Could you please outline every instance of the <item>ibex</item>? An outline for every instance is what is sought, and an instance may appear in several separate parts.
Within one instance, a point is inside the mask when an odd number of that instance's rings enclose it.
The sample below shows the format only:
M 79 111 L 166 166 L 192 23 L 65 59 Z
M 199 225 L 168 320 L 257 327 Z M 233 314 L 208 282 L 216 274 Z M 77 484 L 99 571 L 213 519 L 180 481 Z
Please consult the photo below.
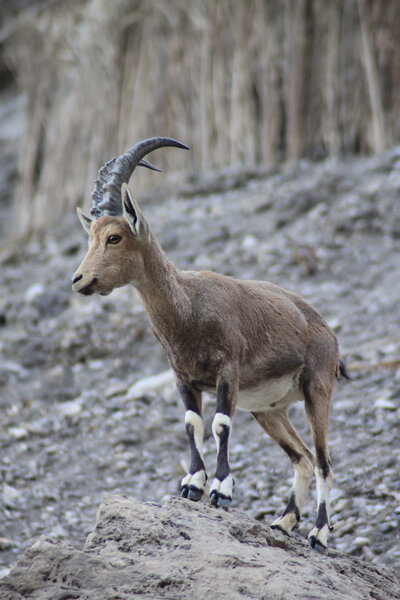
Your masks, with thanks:
M 73 277 L 73 290 L 85 295 L 98 294 L 107 295 L 115 288 L 130 284 L 136 287 L 149 317 L 154 335 L 162 345 L 173 370 L 178 390 L 186 409 L 185 424 L 191 452 L 190 472 L 181 480 L 181 495 L 197 502 L 201 498 L 207 478 L 203 457 L 202 391 L 216 395 L 216 413 L 211 427 L 217 448 L 217 469 L 209 490 L 211 505 L 226 507 L 231 503 L 234 482 L 229 465 L 228 449 L 233 417 L 236 407 L 250 412 L 259 424 L 288 455 L 294 467 L 294 481 L 287 507 L 271 526 L 289 534 L 299 521 L 314 470 L 316 476 L 318 500 L 317 518 L 308 538 L 310 546 L 322 552 L 326 549 L 329 532 L 329 495 L 333 478 L 327 446 L 327 432 L 329 405 L 336 380 L 348 374 L 339 356 L 337 338 L 316 310 L 297 294 L 267 282 L 239 280 L 208 271 L 179 271 L 166 257 L 127 184 L 137 164 L 155 168 L 142 157 L 163 146 L 187 147 L 171 138 L 150 138 L 140 142 L 102 167 L 92 193 L 93 203 L 91 218 L 78 209 L 78 216 L 89 237 L 89 250 Z M 298 400 L 303 401 L 314 441 L 316 458 L 299 436 L 287 417 L 287 407 Z

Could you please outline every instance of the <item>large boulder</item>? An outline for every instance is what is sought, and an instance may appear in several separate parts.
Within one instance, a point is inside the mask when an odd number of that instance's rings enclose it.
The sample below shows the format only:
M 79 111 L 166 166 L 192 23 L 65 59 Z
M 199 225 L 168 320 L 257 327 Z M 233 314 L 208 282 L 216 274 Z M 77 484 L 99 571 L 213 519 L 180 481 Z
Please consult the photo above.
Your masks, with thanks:
M 203 599 L 226 598 L 230 600 L 254 598 L 269 600 L 295 599 L 354 600 L 388 600 L 400 598 L 400 581 L 394 571 L 373 565 L 332 550 L 323 556 L 311 549 L 305 541 L 285 536 L 235 510 L 228 512 L 174 497 L 161 506 L 150 502 L 144 503 L 121 495 L 109 494 L 102 500 L 94 530 L 89 535 L 82 551 L 44 536 L 27 550 L 9 574 L 0 581 L 0 600 L 17 600 L 29 598 L 37 600 L 85 599 L 96 600 L 121 600 L 137 598 Z

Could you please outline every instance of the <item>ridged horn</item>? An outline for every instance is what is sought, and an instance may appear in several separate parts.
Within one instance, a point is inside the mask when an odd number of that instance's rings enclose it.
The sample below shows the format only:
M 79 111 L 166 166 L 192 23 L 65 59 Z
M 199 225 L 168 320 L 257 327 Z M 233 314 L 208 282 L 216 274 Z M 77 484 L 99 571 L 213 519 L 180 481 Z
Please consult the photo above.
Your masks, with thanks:
M 163 137 L 154 137 L 139 142 L 119 156 L 115 157 L 109 161 L 99 170 L 98 175 L 92 194 L 93 205 L 90 212 L 92 216 L 96 219 L 103 215 L 117 215 L 122 214 L 121 189 L 122 183 L 129 183 L 128 182 L 137 165 L 160 171 L 153 165 L 142 158 L 159 147 L 170 146 L 189 150 L 187 146 L 171 138 Z

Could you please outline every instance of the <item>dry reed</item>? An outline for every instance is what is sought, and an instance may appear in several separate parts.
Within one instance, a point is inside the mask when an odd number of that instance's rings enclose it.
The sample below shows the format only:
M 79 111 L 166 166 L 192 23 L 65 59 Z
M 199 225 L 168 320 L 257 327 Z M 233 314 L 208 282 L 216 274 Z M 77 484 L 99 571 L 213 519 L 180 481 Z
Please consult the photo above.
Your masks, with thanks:
M 71 2 L 64 0 L 45 5 L 30 17 L 29 10 L 18 19 L 4 38 L 8 59 L 28 100 L 27 130 L 21 145 L 20 168 L 21 180 L 16 197 L 17 218 L 20 234 L 43 228 L 75 204 L 88 204 L 90 190 L 100 164 L 138 140 L 153 135 L 169 135 L 182 140 L 193 148 L 190 156 L 171 151 L 159 154 L 155 160 L 161 167 L 173 170 L 218 168 L 227 164 L 261 164 L 269 168 L 282 159 L 380 151 L 400 138 L 398 110 L 400 103 L 400 5 L 399 1 L 332 0 L 327 4 L 318 0 L 246 0 L 167 0 L 82 0 Z M 151 180 L 142 175 L 143 186 Z

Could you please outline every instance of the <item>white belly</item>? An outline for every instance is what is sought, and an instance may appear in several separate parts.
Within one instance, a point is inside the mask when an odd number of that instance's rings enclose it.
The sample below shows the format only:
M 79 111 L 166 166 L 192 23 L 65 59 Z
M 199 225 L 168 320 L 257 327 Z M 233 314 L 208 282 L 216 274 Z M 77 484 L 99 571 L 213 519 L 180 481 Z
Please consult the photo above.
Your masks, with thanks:
M 297 401 L 303 399 L 303 396 L 299 389 L 298 380 L 298 374 L 291 374 L 280 378 L 270 379 L 266 381 L 254 388 L 239 390 L 237 408 L 251 412 L 260 412 L 270 410 L 276 408 L 284 408 Z

